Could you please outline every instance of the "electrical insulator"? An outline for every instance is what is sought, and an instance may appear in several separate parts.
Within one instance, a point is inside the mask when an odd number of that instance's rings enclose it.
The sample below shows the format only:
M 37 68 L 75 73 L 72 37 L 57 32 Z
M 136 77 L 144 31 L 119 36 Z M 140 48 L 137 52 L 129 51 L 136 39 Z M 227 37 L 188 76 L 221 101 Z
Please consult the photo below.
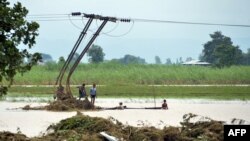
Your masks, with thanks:
M 89 18 L 95 18 L 95 15 L 93 14 L 87 14 L 86 17 Z
M 132 20 L 128 19 L 122 19 L 119 21 L 124 22 L 130 22 Z
M 74 16 L 80 16 L 81 14 L 81 12 L 72 12 L 71 15 Z

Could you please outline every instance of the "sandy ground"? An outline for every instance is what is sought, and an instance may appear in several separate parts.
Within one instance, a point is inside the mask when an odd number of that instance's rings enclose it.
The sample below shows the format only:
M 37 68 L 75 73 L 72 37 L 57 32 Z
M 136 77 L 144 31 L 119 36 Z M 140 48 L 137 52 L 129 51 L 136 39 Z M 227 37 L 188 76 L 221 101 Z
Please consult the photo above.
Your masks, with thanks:
M 171 125 L 175 126 L 179 126 L 181 121 L 184 114 L 191 113 L 197 114 L 202 116 L 206 116 L 216 120 L 220 120 L 225 121 L 228 123 L 234 118 L 250 121 L 250 101 L 218 101 L 206 100 L 194 99 L 190 100 L 186 99 L 181 100 L 177 99 L 169 99 L 167 101 L 169 106 L 169 110 L 156 110 L 136 109 L 114 110 L 93 111 L 83 112 L 83 114 L 87 115 L 107 118 L 110 117 L 117 119 L 123 123 L 135 126 L 154 126 L 160 128 Z M 61 120 L 72 116 L 76 114 L 76 112 L 59 112 L 37 111 L 24 111 L 16 108 L 22 107 L 28 104 L 32 106 L 44 105 L 46 103 L 12 102 L 6 102 L 2 101 L 0 104 L 0 131 L 6 131 L 17 132 L 20 128 L 20 131 L 30 137 L 35 136 L 42 135 L 50 124 L 59 122 Z M 154 107 L 155 105 L 154 101 L 151 99 L 97 99 L 96 105 L 104 107 L 111 107 L 118 106 L 118 102 L 122 102 L 129 108 L 135 108 Z M 157 107 L 161 105 L 161 99 L 157 99 L 156 104 Z

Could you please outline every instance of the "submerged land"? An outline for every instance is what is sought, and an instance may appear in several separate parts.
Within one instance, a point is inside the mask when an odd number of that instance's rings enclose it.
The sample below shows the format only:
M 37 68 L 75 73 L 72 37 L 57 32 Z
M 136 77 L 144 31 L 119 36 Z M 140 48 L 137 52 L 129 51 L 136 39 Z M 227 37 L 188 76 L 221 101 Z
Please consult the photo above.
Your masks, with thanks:
M 74 116 L 76 112 L 66 112 L 28 111 L 19 109 L 28 104 L 42 105 L 53 101 L 53 95 L 56 89 L 55 80 L 61 67 L 60 64 L 47 64 L 43 66 L 36 66 L 29 72 L 23 75 L 17 75 L 14 82 L 7 95 L 2 97 L 0 103 L 1 115 L 1 126 L 0 139 L 10 140 L 13 139 L 32 140 L 36 141 L 45 140 L 105 140 L 100 134 L 101 131 L 106 131 L 107 133 L 120 139 L 129 140 L 191 140 L 223 140 L 223 124 L 233 121 L 246 122 L 250 121 L 249 105 L 250 95 L 250 67 L 246 66 L 234 66 L 220 69 L 211 67 L 173 65 L 145 65 L 133 64 L 125 65 L 107 62 L 99 64 L 80 64 L 73 76 L 71 82 L 71 89 L 75 98 L 79 97 L 77 87 L 83 83 L 87 84 L 86 88 L 88 93 L 92 83 L 97 83 L 98 96 L 96 100 L 96 105 L 102 107 L 111 107 L 118 106 L 118 102 L 123 102 L 126 106 L 139 109 L 89 111 L 79 111 L 85 115 Z M 169 110 L 146 110 L 142 107 L 152 107 L 161 105 L 163 99 L 167 99 L 169 106 Z M 191 115 L 195 114 L 200 115 L 198 119 L 202 119 L 202 122 L 192 123 L 183 120 L 185 114 Z M 45 132 L 49 125 L 53 132 Z M 113 121 L 118 121 L 116 124 L 110 121 L 110 116 Z M 108 130 L 107 127 L 113 127 Z M 11 131 L 12 133 L 2 131 Z
M 78 113 L 74 111 L 66 112 L 54 112 L 42 110 L 22 110 L 21 108 L 28 104 L 32 107 L 46 105 L 46 103 L 30 102 L 0 102 L 0 112 L 2 116 L 0 118 L 1 124 L 0 131 L 10 131 L 13 133 L 23 134 L 31 140 L 65 140 L 63 139 L 70 140 L 74 137 L 74 140 L 86 140 L 90 139 L 101 140 L 105 140 L 99 133 L 103 131 L 120 139 L 136 141 L 138 140 L 159 141 L 171 138 L 173 140 L 185 140 L 189 141 L 199 138 L 198 140 L 223 140 L 223 124 L 230 124 L 234 120 L 236 125 L 241 122 L 245 124 L 249 124 L 250 111 L 249 113 L 250 101 L 227 101 L 218 101 L 202 99 L 168 99 L 169 110 L 142 109 L 145 107 L 155 107 L 154 99 L 141 99 L 98 98 L 96 102 L 96 106 L 107 107 L 111 107 L 118 106 L 118 103 L 122 101 L 127 107 L 137 109 L 111 110 L 100 110 L 78 111 L 84 115 L 84 116 L 71 117 Z M 191 115 L 198 115 L 191 119 L 184 126 L 183 124 L 186 114 Z M 56 125 L 56 131 L 52 130 L 46 133 L 46 129 L 51 125 Z M 5 137 L 16 136 L 16 134 L 5 133 L 1 132 L 0 134 Z M 162 102 L 162 99 L 156 99 L 156 106 L 160 106 Z M 119 125 L 110 125 L 111 121 Z M 131 132 L 127 132 L 129 128 L 131 128 Z M 123 130 L 117 130 L 118 127 Z

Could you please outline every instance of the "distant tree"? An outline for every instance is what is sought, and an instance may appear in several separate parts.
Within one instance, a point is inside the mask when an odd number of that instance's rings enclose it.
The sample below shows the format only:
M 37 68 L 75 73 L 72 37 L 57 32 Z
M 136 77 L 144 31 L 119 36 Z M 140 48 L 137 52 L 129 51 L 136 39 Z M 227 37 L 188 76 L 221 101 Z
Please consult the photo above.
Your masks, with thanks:
M 203 53 L 199 54 L 199 55 L 198 59 L 202 61 L 205 61 L 203 55 Z
M 182 64 L 183 62 L 182 57 L 179 58 L 179 63 Z
M 240 50 L 238 46 L 221 45 L 220 45 L 215 49 L 214 54 L 215 58 L 217 58 L 215 62 L 214 63 L 215 66 L 219 67 L 230 66 L 234 64 L 240 64 L 243 57 L 242 55 L 242 51 Z
M 176 59 L 176 63 L 174 64 L 179 64 L 183 63 L 182 57 Z
M 234 46 L 232 40 L 231 42 L 231 38 L 224 36 L 221 32 L 217 31 L 212 34 L 210 34 L 210 37 L 213 39 L 204 44 L 204 48 L 202 52 L 201 59 L 203 61 L 205 61 L 211 63 L 215 66 L 219 67 L 235 65 L 240 63 L 243 56 L 242 57 L 242 52 L 239 48 L 238 46 Z
M 177 57 L 175 64 L 179 64 L 179 59 Z
M 49 62 L 45 62 L 45 69 L 49 71 L 56 70 L 57 68 L 57 63 L 54 61 L 47 61 Z
M 124 64 L 146 64 L 146 63 L 145 59 L 142 59 L 142 58 L 131 55 L 126 55 L 122 58 L 118 59 L 114 59 L 111 61 L 116 62 L 118 62 Z
M 88 50 L 87 54 L 90 58 L 89 57 L 89 62 L 94 63 L 99 63 L 104 61 L 104 57 L 105 55 L 102 48 L 100 46 L 96 45 L 92 45 L 92 47 Z
M 35 40 L 38 35 L 39 24 L 35 22 L 28 22 L 25 18 L 28 13 L 28 10 L 22 6 L 20 2 L 15 3 L 12 7 L 8 6 L 11 4 L 6 0 L 0 0 L 0 57 L 0 96 L 7 93 L 7 87 L 2 85 L 3 78 L 9 82 L 9 86 L 11 85 L 14 79 L 14 76 L 18 73 L 22 74 L 26 72 L 31 70 L 32 66 L 34 66 L 41 58 L 41 54 L 37 53 L 32 54 L 28 52 L 28 49 L 23 49 L 23 50 L 16 48 L 20 45 L 28 46 L 29 50 L 36 43 Z M 26 63 L 23 61 L 30 58 L 30 62 Z
M 247 52 L 248 53 L 246 53 L 244 58 L 246 62 L 247 65 L 250 65 L 250 49 L 249 47 Z
M 155 64 L 162 64 L 161 60 L 159 56 L 155 56 Z
M 112 59 L 108 62 L 115 63 L 121 63 L 120 59 Z
M 186 60 L 186 62 L 192 61 L 193 60 L 192 57 L 187 57 Z
M 166 61 L 166 65 L 171 65 L 172 63 L 171 59 L 169 58 L 167 58 Z
M 44 62 L 44 63 L 53 61 L 52 56 L 49 54 L 41 53 L 42 58 L 42 62 Z
M 245 65 L 250 65 L 250 48 L 248 48 L 247 53 L 243 53 L 242 64 Z
M 76 52 L 73 56 L 70 62 L 72 63 L 73 62 L 74 63 L 80 55 Z
M 63 56 L 59 57 L 58 65 L 59 64 L 64 64 L 65 62 L 65 60 Z

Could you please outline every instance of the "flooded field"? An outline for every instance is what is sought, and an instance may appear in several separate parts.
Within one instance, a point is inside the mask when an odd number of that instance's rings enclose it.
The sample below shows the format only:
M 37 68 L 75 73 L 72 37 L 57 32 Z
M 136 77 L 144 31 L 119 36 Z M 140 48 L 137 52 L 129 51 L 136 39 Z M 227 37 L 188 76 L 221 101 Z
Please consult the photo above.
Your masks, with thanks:
M 95 117 L 102 117 L 107 118 L 112 117 L 120 121 L 125 124 L 136 126 L 154 126 L 158 128 L 162 128 L 164 126 L 179 126 L 181 121 L 184 114 L 191 113 L 212 118 L 212 119 L 224 121 L 229 124 L 233 118 L 246 120 L 247 122 L 250 121 L 250 101 L 241 101 L 237 100 L 231 101 L 220 101 L 200 99 L 168 99 L 167 102 L 170 110 L 162 110 L 160 109 L 156 110 L 142 109 L 148 107 L 157 107 L 161 106 L 162 99 L 156 99 L 156 102 L 152 99 L 128 99 L 97 98 L 96 105 L 103 107 L 113 107 L 118 106 L 118 103 L 121 102 L 129 108 L 139 108 L 137 109 L 113 110 L 89 111 L 82 111 L 83 114 L 88 115 Z M 21 102 L 0 101 L 0 131 L 22 132 L 28 136 L 35 136 L 42 135 L 50 124 L 58 122 L 63 119 L 74 116 L 77 112 L 59 112 L 37 111 L 25 111 L 20 109 L 20 107 L 24 107 L 25 105 L 38 106 L 44 105 L 47 103 L 35 102 L 36 100 L 31 100 L 28 98 L 23 98 Z

